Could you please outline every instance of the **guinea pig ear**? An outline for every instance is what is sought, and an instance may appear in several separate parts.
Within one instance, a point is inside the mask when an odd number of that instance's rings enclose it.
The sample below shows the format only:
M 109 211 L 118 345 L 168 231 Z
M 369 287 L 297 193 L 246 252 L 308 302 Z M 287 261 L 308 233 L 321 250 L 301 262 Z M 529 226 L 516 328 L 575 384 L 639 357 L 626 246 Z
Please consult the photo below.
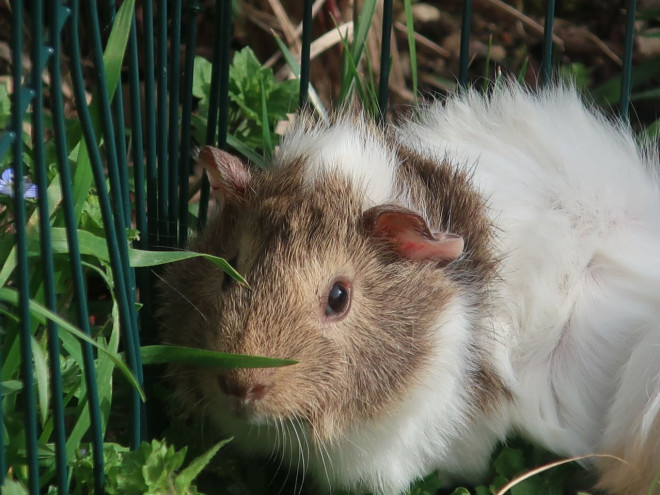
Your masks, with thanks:
M 216 199 L 224 203 L 228 200 L 238 200 L 245 196 L 252 180 L 252 176 L 245 164 L 237 157 L 217 148 L 209 146 L 204 146 L 199 152 L 198 157 L 198 161 L 206 170 L 210 185 L 213 193 Z
M 399 256 L 411 260 L 434 260 L 442 262 L 449 262 L 457 259 L 464 250 L 464 239 L 459 235 L 446 232 L 431 232 L 425 220 L 418 214 L 408 209 L 394 205 L 379 205 L 364 212 L 363 217 L 365 227 L 375 238 L 382 239 L 391 244 Z

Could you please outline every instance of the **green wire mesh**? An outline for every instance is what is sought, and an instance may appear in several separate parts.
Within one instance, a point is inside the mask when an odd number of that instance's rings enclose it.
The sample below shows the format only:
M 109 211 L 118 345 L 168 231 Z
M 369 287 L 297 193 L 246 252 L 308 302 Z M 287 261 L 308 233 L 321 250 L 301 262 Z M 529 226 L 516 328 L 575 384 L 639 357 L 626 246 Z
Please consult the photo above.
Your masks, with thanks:
M 10 342 L 0 334 L 0 365 L 14 346 L 20 347 L 25 440 L 24 445 L 30 494 L 38 494 L 47 477 L 53 478 L 60 494 L 68 494 L 67 438 L 60 363 L 59 326 L 53 320 L 46 321 L 53 423 L 49 441 L 53 444 L 55 464 L 47 474 L 39 463 L 39 426 L 32 366 L 32 338 L 39 323 L 30 313 L 31 298 L 40 293 L 39 303 L 56 313 L 58 275 L 53 266 L 52 227 L 65 227 L 77 327 L 91 336 L 86 285 L 77 229 L 83 212 L 72 201 L 81 176 L 98 194 L 118 307 L 122 341 L 127 363 L 141 385 L 145 382 L 139 352 L 140 343 L 152 342 L 152 274 L 144 268 L 136 272 L 129 264 L 127 230 L 133 222 L 141 236 L 133 244 L 141 249 L 183 248 L 188 234 L 188 180 L 192 170 L 191 139 L 192 89 L 197 26 L 202 4 L 198 0 L 142 1 L 142 55 L 139 50 L 136 14 L 132 11 L 126 53 L 130 130 L 126 124 L 121 83 L 108 90 L 103 58 L 104 38 L 117 15 L 116 2 L 29 1 L 30 74 L 23 74 L 26 1 L 11 0 L 11 36 L 13 93 L 11 123 L 0 137 L 0 158 L 11 152 L 13 175 L 13 199 L 15 238 L 15 268 L 12 279 L 19 322 L 19 342 Z M 232 16 L 232 0 L 215 0 L 215 28 L 206 143 L 225 148 L 227 142 Z M 51 226 L 50 190 L 44 144 L 44 71 L 48 73 L 52 87 L 62 87 L 64 59 L 69 69 L 80 127 L 66 127 L 62 92 L 51 91 L 48 98 L 61 200 L 62 219 Z M 104 482 L 103 437 L 94 348 L 83 341 L 84 375 L 94 467 L 94 491 L 102 494 Z M 39 232 L 39 263 L 29 260 L 23 155 L 23 125 L 30 104 Z M 378 106 L 382 120 L 386 114 L 392 25 L 392 0 L 384 1 Z M 636 1 L 628 0 L 621 92 L 621 115 L 627 119 L 630 99 L 633 38 Z M 304 0 L 299 105 L 307 105 L 312 29 L 312 0 Z M 130 435 L 133 448 L 147 438 L 146 407 L 134 389 L 130 399 Z M 462 21 L 458 83 L 468 85 L 471 0 L 465 0 Z M 548 0 L 540 81 L 547 84 L 552 75 L 552 35 L 555 1 Z M 89 170 L 70 170 L 71 132 L 81 132 L 89 159 Z M 3 408 L 0 412 L 0 485 L 4 482 L 8 467 Z M 203 179 L 197 227 L 205 225 L 209 193 L 208 181 Z M 94 111 L 86 102 L 86 89 L 90 87 L 89 74 L 94 74 Z M 83 55 L 93 61 L 94 69 L 83 74 Z M 129 186 L 129 150 L 135 188 Z M 39 266 L 42 277 L 31 275 L 30 269 Z M 143 305 L 138 323 L 137 301 Z M 135 210 L 131 211 L 131 193 Z

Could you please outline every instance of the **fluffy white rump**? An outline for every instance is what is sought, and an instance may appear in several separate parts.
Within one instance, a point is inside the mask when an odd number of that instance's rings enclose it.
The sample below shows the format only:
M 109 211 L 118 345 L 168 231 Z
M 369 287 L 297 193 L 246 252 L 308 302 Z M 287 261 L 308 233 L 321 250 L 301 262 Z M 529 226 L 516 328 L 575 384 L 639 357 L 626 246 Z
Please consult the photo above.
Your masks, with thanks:
M 473 169 L 475 183 L 489 199 L 490 215 L 499 232 L 499 249 L 504 261 L 501 283 L 496 287 L 497 307 L 494 324 L 501 332 L 499 341 L 507 344 L 498 355 L 506 359 L 498 365 L 500 370 L 512 369 L 509 385 L 515 396 L 510 425 L 563 456 L 605 452 L 627 458 L 634 447 L 656 473 L 660 466 L 660 444 L 651 432 L 659 433 L 660 394 L 660 199 L 656 177 L 657 151 L 647 153 L 636 145 L 631 131 L 621 123 L 613 123 L 587 109 L 574 91 L 556 87 L 534 96 L 514 86 L 502 88 L 489 101 L 474 92 L 424 109 L 418 122 L 402 126 L 399 139 L 419 152 Z M 646 471 L 638 488 L 615 487 L 627 493 L 649 490 L 652 475 Z M 631 481 L 642 466 L 632 466 L 632 472 L 623 467 L 621 476 Z

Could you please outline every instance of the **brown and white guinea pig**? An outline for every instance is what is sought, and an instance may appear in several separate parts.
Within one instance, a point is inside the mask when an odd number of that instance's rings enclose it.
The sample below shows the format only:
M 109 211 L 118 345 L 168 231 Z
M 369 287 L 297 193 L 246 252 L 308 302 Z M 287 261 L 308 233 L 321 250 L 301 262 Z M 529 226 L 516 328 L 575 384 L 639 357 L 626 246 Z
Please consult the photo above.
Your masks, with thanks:
M 657 480 L 660 461 L 660 195 L 656 175 L 657 155 L 638 147 L 629 128 L 589 110 L 571 88 L 553 87 L 536 94 L 508 84 L 486 97 L 472 91 L 420 108 L 414 119 L 383 130 L 356 116 L 340 116 L 327 123 L 303 119 L 286 135 L 268 170 L 255 170 L 225 152 L 206 146 L 199 155 L 221 209 L 189 247 L 229 259 L 251 286 L 241 286 L 203 258 L 169 265 L 163 278 L 160 317 L 163 342 L 226 352 L 292 359 L 299 364 L 282 368 L 222 370 L 172 368 L 180 401 L 211 418 L 240 445 L 256 453 L 278 452 L 293 468 L 307 470 L 321 487 L 398 495 L 413 481 L 436 469 L 444 479 L 477 479 L 486 469 L 493 446 L 513 431 L 563 456 L 609 454 L 586 461 L 598 471 L 602 488 L 615 494 L 645 494 Z

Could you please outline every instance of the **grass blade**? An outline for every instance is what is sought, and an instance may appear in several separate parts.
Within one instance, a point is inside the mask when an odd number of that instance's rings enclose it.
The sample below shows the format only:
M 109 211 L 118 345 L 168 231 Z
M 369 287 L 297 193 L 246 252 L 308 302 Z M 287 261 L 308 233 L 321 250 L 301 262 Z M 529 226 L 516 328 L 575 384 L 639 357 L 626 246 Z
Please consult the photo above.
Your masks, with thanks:
M 264 151 L 265 156 L 269 156 L 272 152 L 273 146 L 271 139 L 269 122 L 268 121 L 268 109 L 266 99 L 266 92 L 264 86 L 263 77 L 260 82 L 261 92 L 261 121 L 262 135 Z
M 295 77 L 300 77 L 300 65 L 295 58 L 286 45 L 278 36 L 274 34 L 275 41 L 280 49 L 287 64 Z M 318 95 L 310 83 L 309 90 L 309 100 L 314 108 L 321 117 L 323 121 L 329 121 L 329 115 Z
M 175 486 L 179 491 L 179 493 L 183 493 L 183 489 L 191 484 L 192 482 L 209 463 L 221 448 L 232 440 L 231 437 L 220 442 L 215 445 L 205 453 L 195 459 L 184 469 L 178 474 L 175 480 Z
M 414 21 L 412 11 L 411 0 L 404 0 L 404 7 L 406 19 L 407 36 L 409 52 L 412 85 L 412 89 L 414 97 L 414 102 L 418 103 L 418 72 L 416 52 Z
M 219 267 L 235 280 L 245 286 L 249 286 L 246 280 L 224 259 L 208 254 L 189 251 L 149 251 L 129 248 L 129 258 L 131 267 L 144 267 L 155 266 L 196 257 L 203 257 Z M 106 243 L 104 239 L 84 230 L 78 230 L 80 252 L 84 255 L 89 255 L 106 262 L 110 261 Z M 53 228 L 51 232 L 52 247 L 54 254 L 68 254 L 68 246 L 65 228 Z M 39 256 L 38 235 L 35 229 L 28 234 L 28 256 Z
M 199 366 L 203 366 L 225 368 L 254 368 L 277 367 L 292 365 L 297 363 L 296 361 L 263 357 L 231 354 L 223 353 L 200 349 L 185 347 L 158 345 L 144 346 L 140 349 L 143 364 L 158 364 L 173 363 Z
M 33 362 L 34 378 L 36 382 L 39 412 L 42 428 L 45 424 L 48 417 L 48 407 L 50 394 L 49 381 L 49 372 L 46 358 L 40 345 L 33 336 L 31 339 L 31 345 L 33 357 Z M 25 377 L 25 379 L 30 379 L 30 377 Z

